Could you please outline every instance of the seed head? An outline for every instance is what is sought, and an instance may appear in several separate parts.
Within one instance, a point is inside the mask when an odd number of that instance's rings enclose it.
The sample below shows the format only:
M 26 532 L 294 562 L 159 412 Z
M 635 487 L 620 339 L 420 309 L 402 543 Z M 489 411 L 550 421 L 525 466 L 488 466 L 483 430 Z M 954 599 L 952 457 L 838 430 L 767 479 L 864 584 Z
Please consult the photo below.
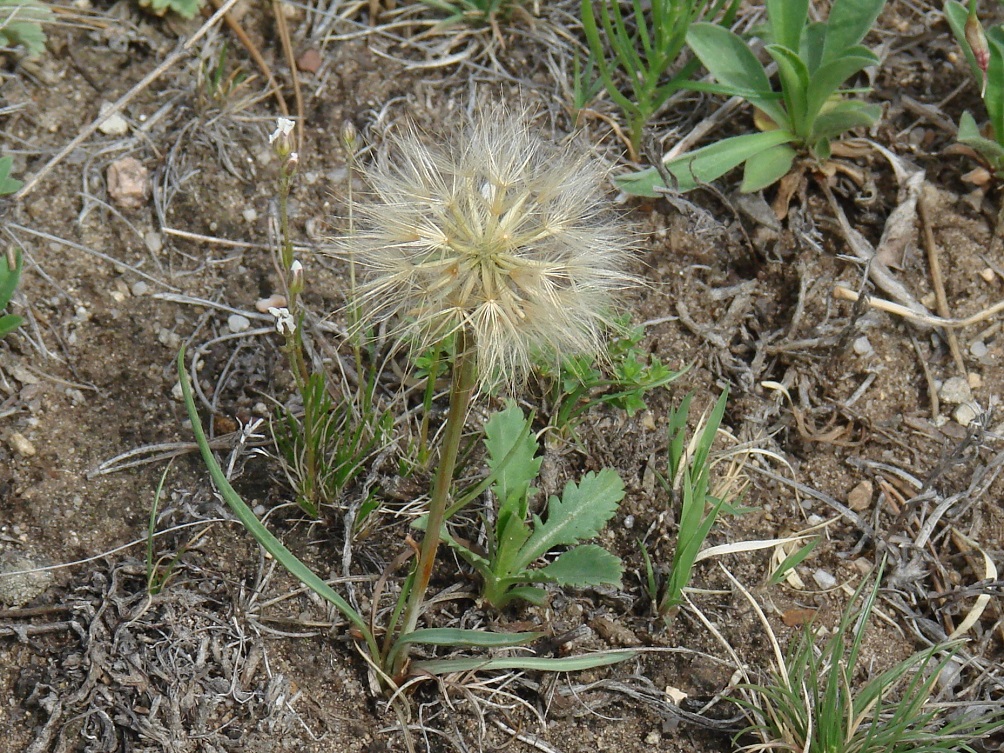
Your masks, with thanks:
M 615 300 L 635 279 L 625 271 L 634 243 L 624 223 L 605 204 L 602 187 L 605 171 L 582 153 L 543 140 L 530 130 L 526 112 L 512 113 L 498 105 L 479 113 L 441 145 L 431 145 L 412 127 L 391 137 L 380 157 L 364 171 L 377 200 L 356 206 L 362 230 L 344 240 L 340 251 L 351 256 L 367 276 L 357 294 L 370 323 L 397 320 L 420 348 L 427 348 L 462 328 L 474 343 L 480 378 L 513 384 L 525 377 L 535 357 L 560 358 L 575 353 L 599 352 Z

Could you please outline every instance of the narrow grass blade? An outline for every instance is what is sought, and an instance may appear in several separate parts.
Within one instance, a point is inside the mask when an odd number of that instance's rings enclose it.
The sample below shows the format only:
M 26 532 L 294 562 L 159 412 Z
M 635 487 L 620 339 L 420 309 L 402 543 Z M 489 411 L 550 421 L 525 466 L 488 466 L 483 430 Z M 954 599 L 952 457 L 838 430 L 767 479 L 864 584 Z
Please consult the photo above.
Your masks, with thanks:
M 580 656 L 559 658 L 523 657 L 513 657 L 490 659 L 481 659 L 476 657 L 422 661 L 414 662 L 413 667 L 416 672 L 426 672 L 430 674 L 444 674 L 480 670 L 511 670 L 563 672 L 581 671 L 598 667 L 610 665 L 637 657 L 638 651 L 613 651 Z
M 265 528 L 231 485 L 212 452 L 204 432 L 193 397 L 189 376 L 185 367 L 185 347 L 179 351 L 177 362 L 179 379 L 192 428 L 203 459 L 217 489 L 234 514 L 262 547 L 300 581 L 339 610 L 348 621 L 362 633 L 374 658 L 380 657 L 378 647 L 365 619 L 344 599 L 294 555 L 269 531 Z

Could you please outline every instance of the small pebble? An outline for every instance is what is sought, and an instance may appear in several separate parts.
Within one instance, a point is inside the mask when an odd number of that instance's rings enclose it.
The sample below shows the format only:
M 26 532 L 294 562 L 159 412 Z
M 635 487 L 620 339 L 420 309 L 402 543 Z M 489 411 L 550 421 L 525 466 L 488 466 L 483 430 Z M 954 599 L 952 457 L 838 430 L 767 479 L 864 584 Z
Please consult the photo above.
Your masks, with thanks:
M 954 419 L 961 427 L 967 427 L 979 414 L 979 406 L 970 401 L 962 404 L 957 407 L 953 414 Z
M 232 333 L 239 333 L 248 330 L 250 327 L 250 320 L 242 315 L 236 314 L 231 314 L 228 319 L 228 327 Z
M 986 267 L 980 273 L 981 278 L 988 283 L 992 283 L 996 278 L 996 274 L 992 268 Z
M 847 502 L 851 510 L 858 512 L 870 509 L 873 491 L 873 483 L 869 480 L 865 479 L 858 484 L 848 493 Z
M 142 281 L 137 281 L 131 286 L 130 290 L 133 296 L 138 297 L 145 295 L 149 292 L 150 288 L 146 282 Z
M 635 521 L 635 515 L 627 515 L 624 520 L 623 524 L 625 529 L 629 530 L 633 529 Z
M 258 217 L 257 211 L 252 207 L 246 207 L 242 212 L 243 219 L 248 223 L 252 223 L 256 221 Z
M 813 574 L 813 578 L 819 587 L 824 590 L 832 589 L 836 587 L 837 583 L 836 579 L 833 575 L 826 571 L 818 568 Z
M 303 53 L 297 58 L 296 63 L 297 68 L 301 71 L 311 73 L 316 73 L 323 61 L 323 59 L 319 51 L 311 47 Z
M 51 571 L 39 570 L 43 565 L 24 556 L 10 551 L 0 557 L 0 603 L 13 607 L 20 607 L 46 591 L 55 580 Z
M 19 432 L 12 432 L 8 438 L 8 443 L 16 453 L 24 457 L 30 457 L 36 455 L 36 449 L 32 443 Z
M 813 513 L 808 516 L 806 520 L 810 526 L 816 526 L 820 525 L 825 521 L 822 517 L 817 514 Z
M 126 297 L 124 293 L 120 291 L 116 290 L 109 293 L 115 302 L 120 303 L 124 302 Z
M 982 375 L 976 372 L 970 372 L 968 375 L 968 383 L 972 389 L 980 389 L 983 385 L 983 379 Z
M 123 136 L 127 134 L 129 130 L 129 126 L 127 122 L 120 112 L 116 112 L 105 120 L 102 124 L 98 126 L 98 130 L 105 135 L 118 136 Z M 99 111 L 99 117 L 107 113 L 112 107 L 111 103 L 106 102 L 102 102 Z
M 661 741 L 661 734 L 655 730 L 651 730 L 645 737 L 644 741 L 646 745 L 651 746 L 657 746 Z
M 180 381 L 174 384 L 171 391 L 172 397 L 177 401 L 183 400 L 184 396 L 182 388 Z
M 156 254 L 160 252 L 163 248 L 163 237 L 161 234 L 154 231 L 149 231 L 144 236 L 144 242 L 150 252 Z
M 981 358 L 987 355 L 989 349 L 985 343 L 980 340 L 975 340 L 970 346 L 969 350 L 972 355 L 977 358 Z
M 131 157 L 125 157 L 110 164 L 106 174 L 108 195 L 120 207 L 130 209 L 137 209 L 145 204 L 150 191 L 149 174 L 145 166 L 138 159 Z
M 854 341 L 852 346 L 855 353 L 860 356 L 864 356 L 871 355 L 874 351 L 874 350 L 869 340 L 866 336 L 861 336 Z
M 966 402 L 972 399 L 972 395 L 970 387 L 967 380 L 962 377 L 951 377 L 939 388 L 938 393 L 939 398 L 946 403 L 953 405 L 958 405 Z
M 262 504 L 254 506 L 253 511 L 256 516 L 260 518 L 265 515 L 266 511 L 266 507 Z
M 165 328 L 160 328 L 157 333 L 158 341 L 167 348 L 173 351 L 177 351 L 181 344 L 181 337 L 177 333 Z

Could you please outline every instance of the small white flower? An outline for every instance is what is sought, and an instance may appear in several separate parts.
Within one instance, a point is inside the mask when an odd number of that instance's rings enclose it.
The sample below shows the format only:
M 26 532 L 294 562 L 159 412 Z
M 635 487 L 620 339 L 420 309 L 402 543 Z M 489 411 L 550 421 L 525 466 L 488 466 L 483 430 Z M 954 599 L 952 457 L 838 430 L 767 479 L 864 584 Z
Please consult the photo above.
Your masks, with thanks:
M 294 318 L 286 307 L 270 307 L 268 310 L 270 314 L 274 316 L 276 320 L 276 330 L 278 334 L 288 337 L 294 334 L 296 329 L 296 324 Z
M 276 140 L 285 138 L 289 136 L 295 126 L 295 121 L 284 117 L 279 117 L 277 120 L 277 128 L 273 133 L 269 135 L 269 145 L 274 144 Z

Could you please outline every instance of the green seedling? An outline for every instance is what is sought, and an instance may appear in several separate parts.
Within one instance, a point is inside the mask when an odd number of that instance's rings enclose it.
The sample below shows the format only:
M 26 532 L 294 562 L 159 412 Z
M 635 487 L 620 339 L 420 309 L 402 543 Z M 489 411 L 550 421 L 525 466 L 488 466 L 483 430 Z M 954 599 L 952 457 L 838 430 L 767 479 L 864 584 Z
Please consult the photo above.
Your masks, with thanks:
M 18 283 L 22 266 L 22 253 L 9 251 L 0 258 L 0 313 L 6 308 L 12 297 Z M 23 322 L 23 318 L 13 314 L 0 314 L 0 339 L 17 329 Z
M 981 87 L 981 95 L 989 120 L 984 129 L 979 127 L 975 118 L 970 112 L 964 112 L 960 118 L 957 141 L 972 150 L 976 155 L 998 179 L 1004 179 L 1004 25 L 995 25 L 984 30 L 976 14 L 977 4 L 975 0 L 970 0 L 968 9 L 954 0 L 950 0 L 944 4 L 944 14 L 969 64 L 972 74 Z
M 204 83 L 205 95 L 209 100 L 219 103 L 225 103 L 248 78 L 239 67 L 227 74 L 227 62 L 228 46 L 225 40 L 213 65 L 204 59 L 200 66 L 201 79 Z
M 779 664 L 769 683 L 740 686 L 750 695 L 737 701 L 745 710 L 752 724 L 743 734 L 754 734 L 761 740 L 743 749 L 759 751 L 779 749 L 812 753 L 863 753 L 914 752 L 937 753 L 974 752 L 971 743 L 1004 726 L 1000 708 L 994 716 L 948 713 L 948 709 L 929 703 L 936 682 L 959 648 L 958 644 L 937 645 L 919 652 L 858 686 L 862 642 L 877 596 L 882 570 L 866 593 L 867 580 L 857 590 L 831 637 L 819 648 L 811 625 L 806 627 L 788 657 L 777 656 Z
M 618 333 L 608 341 L 606 356 L 602 368 L 595 359 L 587 356 L 566 357 L 556 375 L 543 370 L 543 376 L 551 381 L 551 424 L 561 430 L 572 429 L 584 413 L 600 403 L 625 411 L 629 416 L 646 409 L 645 394 L 670 383 L 687 371 L 670 371 L 657 356 L 639 347 L 644 337 L 644 327 L 630 327 L 630 319 L 626 317 L 616 322 Z
M 709 416 L 702 422 L 690 443 L 685 437 L 692 395 L 688 395 L 669 415 L 669 448 L 668 479 L 660 479 L 672 498 L 679 501 L 679 529 L 670 572 L 664 583 L 660 584 L 649 551 L 642 545 L 642 554 L 645 565 L 647 589 L 659 615 L 667 619 L 673 617 L 684 600 L 684 591 L 691 581 L 693 570 L 701 550 L 720 513 L 738 514 L 740 510 L 734 507 L 727 499 L 714 496 L 711 492 L 712 446 L 724 415 L 728 394 L 726 390 L 719 398 Z
M 774 586 L 778 585 L 786 579 L 790 573 L 808 557 L 818 544 L 821 538 L 816 537 L 790 554 L 781 561 L 777 567 L 771 574 L 767 582 L 766 586 Z
M 728 138 L 663 162 L 661 171 L 653 168 L 621 179 L 618 184 L 629 193 L 655 197 L 657 186 L 685 191 L 717 179 L 739 165 L 745 165 L 741 191 L 754 192 L 769 186 L 787 175 L 799 153 L 820 161 L 830 157 L 832 140 L 854 128 L 873 125 L 881 115 L 881 107 L 850 96 L 856 91 L 843 88 L 852 77 L 879 62 L 877 55 L 860 44 L 882 10 L 885 0 L 833 0 L 827 22 L 808 22 L 809 0 L 767 0 L 766 50 L 777 66 L 780 90 L 775 89 L 768 74 L 747 42 L 730 30 L 708 23 L 694 23 L 686 35 L 689 46 L 718 82 L 713 85 L 690 84 L 690 88 L 740 96 L 756 107 L 755 120 L 761 132 Z M 665 173 L 675 185 L 665 186 Z
M 688 29 L 702 19 L 718 19 L 718 23 L 727 28 L 734 21 L 739 5 L 738 0 L 632 0 L 626 12 L 616 0 L 581 0 L 581 13 L 584 32 L 603 84 L 611 98 L 624 112 L 628 126 L 628 139 L 633 159 L 637 159 L 645 127 L 672 94 L 685 87 L 700 65 L 693 57 L 678 65 L 685 47 Z
M 616 511 L 624 494 L 622 481 L 615 471 L 608 469 L 585 475 L 578 484 L 569 481 L 560 497 L 550 496 L 544 516 L 530 515 L 530 501 L 536 491 L 532 485 L 539 473 L 541 461 L 538 442 L 530 430 L 530 421 L 517 406 L 512 405 L 491 417 L 485 427 L 488 466 L 495 478 L 490 488 L 498 504 L 493 531 L 489 537 L 489 550 L 481 553 L 453 536 L 444 538 L 484 579 L 483 598 L 497 609 L 518 598 L 537 604 L 543 603 L 547 593 L 538 584 L 551 583 L 561 586 L 578 587 L 620 584 L 622 565 L 620 559 L 598 545 L 579 543 L 597 536 Z M 543 567 L 534 567 L 535 563 L 557 547 L 570 547 Z
M 42 25 L 53 21 L 53 14 L 49 7 L 37 0 L 0 0 L 0 50 L 19 46 L 23 46 L 29 56 L 34 57 L 39 55 L 44 51 L 46 38 Z M 0 167 L 0 175 L 4 171 Z M 0 190 L 0 194 L 7 192 Z
M 348 401 L 335 405 L 323 374 L 315 372 L 308 375 L 302 395 L 304 412 L 298 415 L 280 407 L 273 425 L 273 434 L 277 449 L 284 461 L 293 488 L 297 490 L 297 502 L 303 511 L 315 518 L 320 514 L 320 505 L 336 505 L 343 490 L 360 474 L 366 459 L 389 437 L 393 419 L 390 413 L 378 414 L 369 400 L 359 407 Z

